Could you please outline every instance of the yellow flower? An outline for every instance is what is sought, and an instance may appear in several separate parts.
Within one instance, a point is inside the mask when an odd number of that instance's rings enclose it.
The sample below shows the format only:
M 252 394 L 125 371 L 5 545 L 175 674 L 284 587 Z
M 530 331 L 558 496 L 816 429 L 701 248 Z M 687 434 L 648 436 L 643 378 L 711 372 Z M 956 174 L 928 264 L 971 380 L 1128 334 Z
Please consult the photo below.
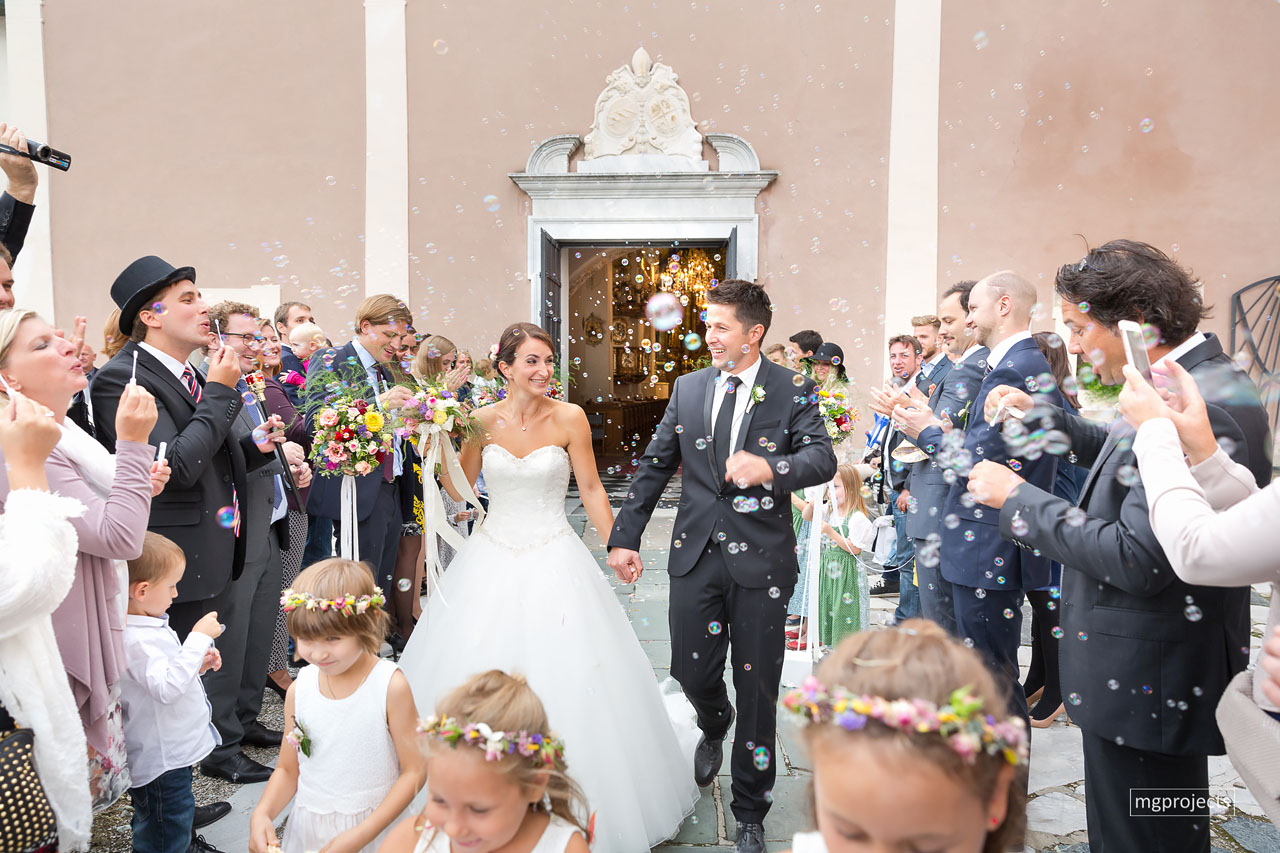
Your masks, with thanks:
M 437 409 L 434 413 L 433 418 L 433 422 L 438 425 L 443 424 L 448 420 L 448 412 L 443 409 Z
M 376 411 L 370 410 L 365 413 L 364 418 L 364 425 L 371 431 L 376 432 L 381 430 L 384 425 L 384 420 L 381 414 Z

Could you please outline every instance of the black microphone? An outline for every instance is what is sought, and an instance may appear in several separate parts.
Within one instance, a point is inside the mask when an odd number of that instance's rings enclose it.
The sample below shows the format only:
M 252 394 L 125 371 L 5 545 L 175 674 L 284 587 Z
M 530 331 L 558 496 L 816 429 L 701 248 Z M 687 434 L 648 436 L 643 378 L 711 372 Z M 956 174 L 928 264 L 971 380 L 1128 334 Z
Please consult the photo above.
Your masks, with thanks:
M 27 144 L 28 152 L 23 152 L 6 145 L 0 145 L 0 152 L 18 155 L 27 157 L 35 162 L 39 162 L 62 171 L 68 171 L 71 164 L 71 156 L 53 148 L 47 144 L 28 139 Z

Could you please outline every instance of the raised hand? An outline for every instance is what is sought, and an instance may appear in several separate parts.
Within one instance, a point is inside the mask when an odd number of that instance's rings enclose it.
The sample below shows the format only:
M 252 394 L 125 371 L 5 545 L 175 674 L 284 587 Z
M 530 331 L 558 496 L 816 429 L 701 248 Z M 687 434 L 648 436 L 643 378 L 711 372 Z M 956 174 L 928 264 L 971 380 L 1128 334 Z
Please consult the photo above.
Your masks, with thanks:
M 43 478 L 43 465 L 49 454 L 61 439 L 61 431 L 54 419 L 51 410 L 14 390 L 10 395 L 10 405 L 0 412 L 0 448 L 10 469 L 11 481 L 14 469 L 37 470 Z M 31 484 L 31 488 L 45 488 L 45 485 Z M 20 487 L 11 483 L 12 488 Z
M 1002 508 L 1012 491 L 1025 481 L 1006 466 L 988 460 L 984 460 L 977 463 L 970 472 L 967 486 L 968 492 L 979 503 L 997 509 Z
M 168 464 L 167 460 L 160 460 L 152 463 L 150 471 L 150 476 L 152 496 L 158 496 L 162 492 L 170 478 L 171 474 L 171 470 Z
M 385 410 L 389 411 L 401 408 L 405 405 L 412 396 L 412 392 L 407 387 L 400 385 L 394 385 L 378 396 L 379 405 Z
M 218 620 L 218 616 L 217 611 L 211 611 L 206 614 L 193 626 L 192 631 L 204 634 L 215 640 L 223 633 L 224 627 Z
M 0 153 L 0 167 L 8 178 L 7 192 L 14 198 L 28 204 L 34 203 L 35 192 L 38 184 L 38 177 L 34 162 L 28 157 L 16 154 Z M 24 133 L 16 126 L 0 123 L 0 143 L 21 152 L 28 152 L 27 141 Z
M 1016 409 L 1025 413 L 1030 411 L 1034 406 L 1034 402 L 1030 395 L 1012 386 L 1000 385 L 990 391 L 985 400 L 983 418 L 989 423 L 1003 402 L 1006 409 Z
M 233 389 L 242 377 L 239 356 L 231 346 L 222 345 L 215 351 L 210 351 L 207 381 L 220 384 Z
M 142 386 L 134 384 L 126 384 L 117 410 L 115 423 L 117 439 L 142 443 L 146 443 L 158 419 L 158 412 L 154 396 Z

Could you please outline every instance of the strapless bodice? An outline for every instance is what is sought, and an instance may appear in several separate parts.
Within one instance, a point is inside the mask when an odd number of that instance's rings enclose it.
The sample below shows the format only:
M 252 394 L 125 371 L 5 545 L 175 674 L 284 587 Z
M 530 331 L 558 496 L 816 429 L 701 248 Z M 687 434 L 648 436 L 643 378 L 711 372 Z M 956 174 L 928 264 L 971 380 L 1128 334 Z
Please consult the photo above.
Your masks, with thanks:
M 488 444 L 482 450 L 482 469 L 489 498 L 489 505 L 485 521 L 476 531 L 499 544 L 521 550 L 541 545 L 561 535 L 573 533 L 565 515 L 565 501 L 571 468 L 567 451 L 556 445 L 545 445 L 520 458 L 499 445 Z

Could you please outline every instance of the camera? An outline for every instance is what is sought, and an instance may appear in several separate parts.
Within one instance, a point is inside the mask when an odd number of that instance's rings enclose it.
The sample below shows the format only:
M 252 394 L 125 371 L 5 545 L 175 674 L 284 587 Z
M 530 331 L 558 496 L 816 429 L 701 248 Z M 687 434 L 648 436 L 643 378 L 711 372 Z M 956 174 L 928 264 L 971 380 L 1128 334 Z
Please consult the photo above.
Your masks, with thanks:
M 71 157 L 66 153 L 59 151 L 44 143 L 28 140 L 27 144 L 28 152 L 22 152 L 5 145 L 0 145 L 0 152 L 15 154 L 27 157 L 35 162 L 39 162 L 62 171 L 69 170 L 71 163 Z

